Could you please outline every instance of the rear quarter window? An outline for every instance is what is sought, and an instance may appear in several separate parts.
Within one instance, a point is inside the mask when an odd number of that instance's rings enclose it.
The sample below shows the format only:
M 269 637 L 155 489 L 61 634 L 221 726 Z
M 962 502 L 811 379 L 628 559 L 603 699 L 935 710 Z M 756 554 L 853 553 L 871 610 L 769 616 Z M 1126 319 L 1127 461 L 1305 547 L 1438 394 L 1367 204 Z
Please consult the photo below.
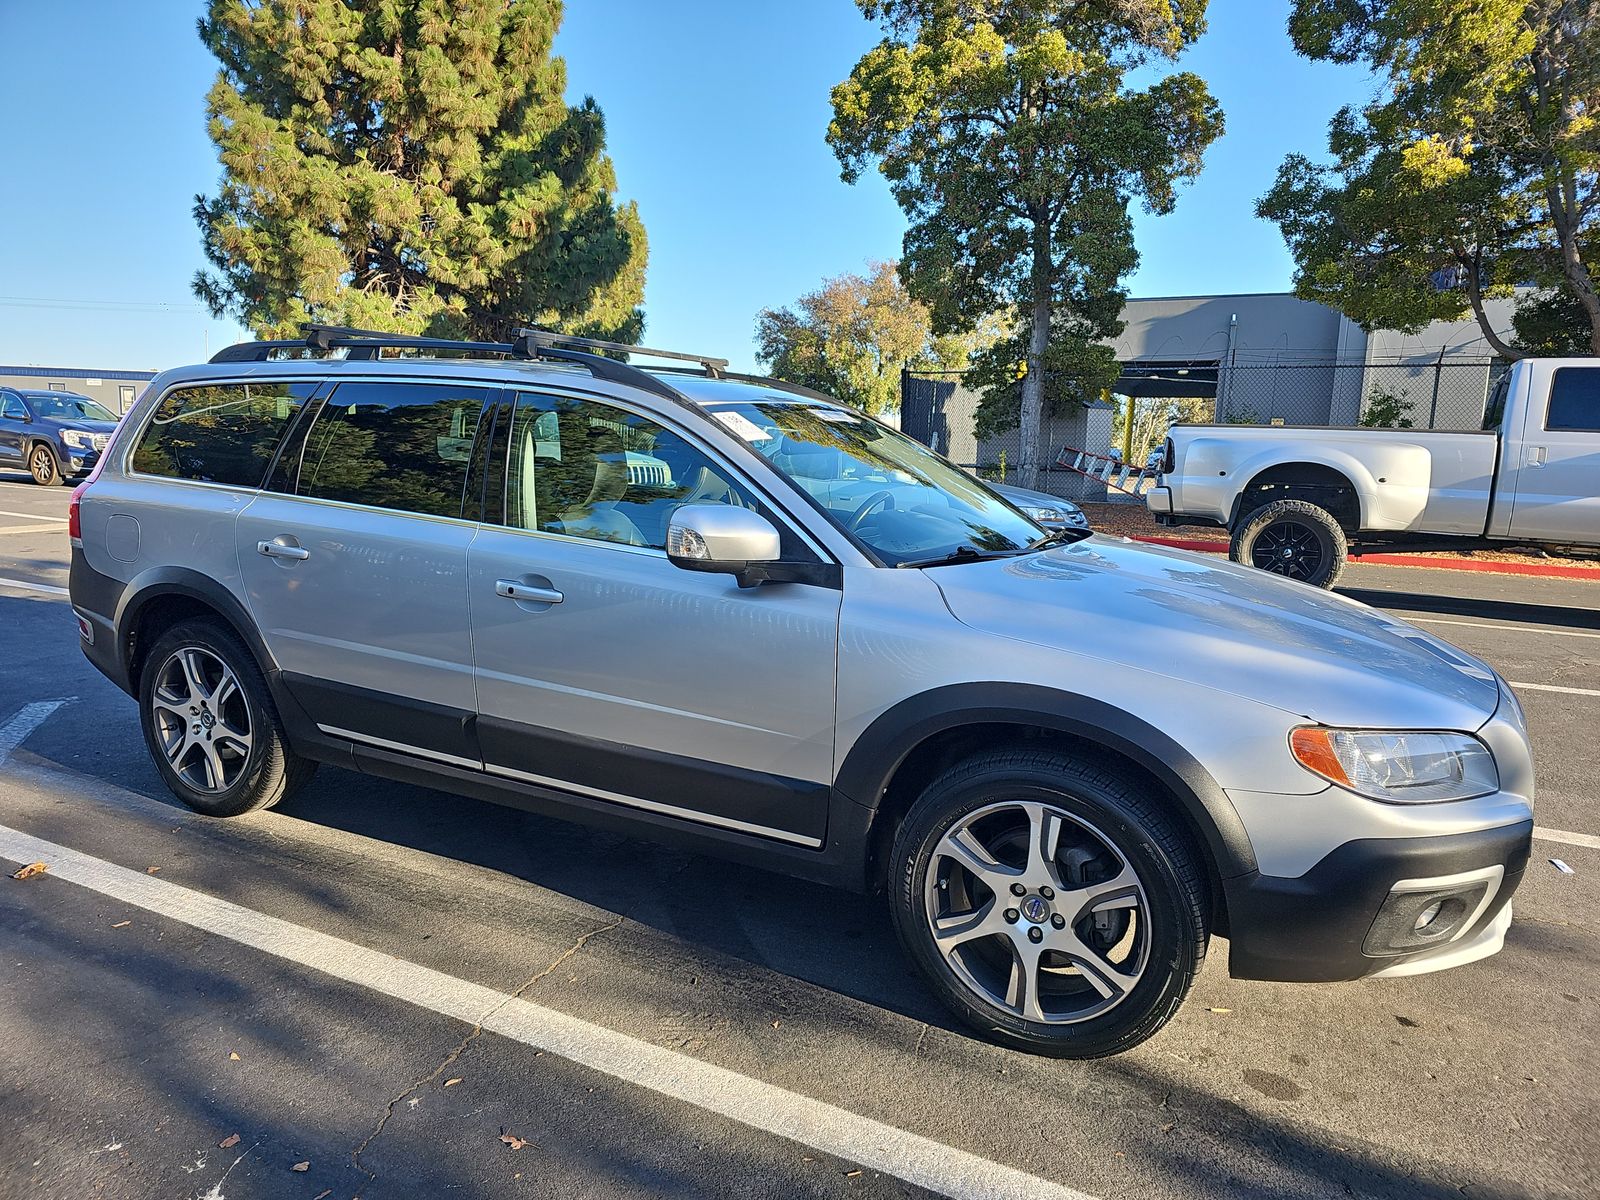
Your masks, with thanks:
M 1554 372 L 1545 426 L 1548 431 L 1577 431 L 1600 432 L 1600 367 L 1562 367 Z
M 175 388 L 163 397 L 133 452 L 132 467 L 137 473 L 253 488 L 259 487 L 287 427 L 315 390 L 317 384 L 263 382 Z

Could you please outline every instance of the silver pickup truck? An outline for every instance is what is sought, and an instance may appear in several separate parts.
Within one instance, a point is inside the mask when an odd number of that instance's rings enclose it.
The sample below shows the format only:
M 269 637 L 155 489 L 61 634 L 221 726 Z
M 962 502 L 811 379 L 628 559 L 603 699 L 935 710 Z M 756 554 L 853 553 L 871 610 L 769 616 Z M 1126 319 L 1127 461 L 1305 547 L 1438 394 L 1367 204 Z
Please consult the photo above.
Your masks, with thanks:
M 1489 397 L 1482 431 L 1187 425 L 1174 426 L 1166 442 L 1160 477 L 1145 497 L 1159 524 L 1223 527 L 1231 530 L 1231 559 L 1323 587 L 1332 587 L 1349 556 L 1376 551 L 1456 550 L 1519 544 L 1552 548 L 1600 547 L 1600 359 L 1522 359 L 1500 378 Z

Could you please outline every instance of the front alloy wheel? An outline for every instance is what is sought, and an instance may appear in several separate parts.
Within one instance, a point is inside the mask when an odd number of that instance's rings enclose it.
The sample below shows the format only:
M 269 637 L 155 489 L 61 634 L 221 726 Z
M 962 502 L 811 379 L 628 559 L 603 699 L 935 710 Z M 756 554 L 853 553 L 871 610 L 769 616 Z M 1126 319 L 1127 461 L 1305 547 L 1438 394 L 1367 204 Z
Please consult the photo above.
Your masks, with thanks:
M 895 837 L 893 914 L 900 941 L 940 998 L 962 1020 L 994 1039 L 1018 1048 L 1062 1057 L 1091 1058 L 1124 1051 L 1152 1036 L 1177 1011 L 1205 957 L 1209 890 L 1198 855 L 1168 807 L 1171 801 L 1154 783 L 1092 757 L 1034 742 L 975 754 L 949 768 L 931 782 L 909 810 Z
M 1057 806 L 1035 801 L 1000 801 L 963 816 L 938 840 L 925 881 L 925 904 L 930 931 L 950 971 L 990 1003 L 1028 1021 L 1055 1024 L 1079 1022 L 1104 1014 L 1125 1000 L 1144 973 L 1150 950 L 1148 903 L 1144 885 L 1126 860 L 1094 825 Z
M 55 455 L 47 445 L 40 443 L 35 445 L 29 456 L 29 472 L 35 483 L 41 485 L 49 485 L 61 482 L 62 476 Z

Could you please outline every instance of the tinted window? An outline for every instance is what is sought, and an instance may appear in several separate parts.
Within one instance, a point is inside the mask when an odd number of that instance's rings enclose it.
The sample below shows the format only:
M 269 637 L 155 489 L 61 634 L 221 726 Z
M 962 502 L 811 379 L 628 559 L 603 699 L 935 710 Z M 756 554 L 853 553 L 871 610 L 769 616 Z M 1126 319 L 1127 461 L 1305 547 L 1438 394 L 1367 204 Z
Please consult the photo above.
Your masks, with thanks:
M 176 389 L 164 396 L 133 454 L 132 467 L 141 473 L 251 487 L 259 486 L 287 426 L 317 385 L 310 383 L 253 383 Z
M 1545 426 L 1547 430 L 1600 431 L 1600 368 L 1559 368 L 1554 374 Z
M 27 413 L 20 400 L 13 396 L 6 396 L 0 399 L 0 415 L 7 419 L 22 420 L 26 419 Z
M 711 459 L 676 433 L 638 415 L 603 404 L 563 397 L 524 395 L 520 395 L 512 424 L 506 475 L 505 524 L 514 527 L 663 550 L 671 513 L 685 503 L 724 503 L 759 508 Z
M 296 491 L 302 495 L 439 516 L 460 517 L 472 446 L 487 389 L 446 384 L 341 383 L 320 412 L 306 442 Z

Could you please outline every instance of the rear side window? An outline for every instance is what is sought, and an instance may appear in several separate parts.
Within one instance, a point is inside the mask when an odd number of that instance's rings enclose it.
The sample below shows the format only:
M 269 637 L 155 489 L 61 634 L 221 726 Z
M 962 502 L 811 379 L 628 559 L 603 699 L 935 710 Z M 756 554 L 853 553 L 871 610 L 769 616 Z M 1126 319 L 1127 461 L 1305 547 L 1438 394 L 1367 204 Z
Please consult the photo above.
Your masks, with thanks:
M 1548 410 L 1545 423 L 1546 430 L 1583 431 L 1600 432 L 1600 368 L 1564 368 L 1557 369 L 1554 373 Z
M 346 383 L 339 385 L 318 415 L 304 447 L 296 491 L 300 495 L 437 516 L 460 517 L 476 429 L 490 390 L 449 384 Z
M 259 487 L 286 428 L 314 391 L 317 384 L 265 382 L 177 388 L 164 396 L 133 453 L 132 468 L 139 473 L 254 488 Z

